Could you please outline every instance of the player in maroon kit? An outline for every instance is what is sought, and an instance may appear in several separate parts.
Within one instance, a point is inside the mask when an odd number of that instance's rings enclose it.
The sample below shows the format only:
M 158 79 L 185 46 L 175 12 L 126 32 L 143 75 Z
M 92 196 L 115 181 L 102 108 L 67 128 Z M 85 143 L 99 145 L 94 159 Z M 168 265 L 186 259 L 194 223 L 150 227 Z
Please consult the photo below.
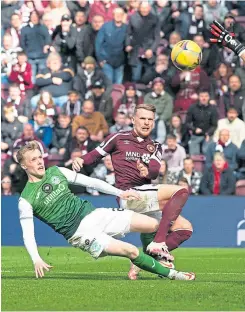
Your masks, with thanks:
M 188 197 L 188 192 L 185 188 L 175 185 L 151 185 L 151 180 L 156 178 L 159 172 L 162 153 L 161 144 L 150 139 L 150 134 L 154 126 L 155 112 L 155 106 L 146 104 L 141 104 L 136 107 L 132 121 L 134 128 L 132 131 L 120 132 L 110 135 L 95 149 L 81 158 L 74 159 L 73 164 L 73 169 L 79 171 L 83 165 L 89 165 L 98 161 L 108 154 L 111 154 L 116 180 L 116 186 L 122 190 L 126 190 L 132 188 L 138 190 L 141 196 L 141 200 L 124 201 L 120 201 L 120 206 L 126 209 L 129 209 L 161 219 L 158 231 L 149 235 L 142 234 L 141 238 L 144 250 L 159 257 L 168 261 L 161 262 L 167 266 L 173 268 L 173 257 L 169 252 L 191 237 L 192 231 L 191 223 L 180 215 L 182 208 L 186 202 Z M 133 279 L 137 279 L 137 272 L 133 266 L 129 273 L 129 278 Z M 161 209 L 163 217 L 159 216 Z

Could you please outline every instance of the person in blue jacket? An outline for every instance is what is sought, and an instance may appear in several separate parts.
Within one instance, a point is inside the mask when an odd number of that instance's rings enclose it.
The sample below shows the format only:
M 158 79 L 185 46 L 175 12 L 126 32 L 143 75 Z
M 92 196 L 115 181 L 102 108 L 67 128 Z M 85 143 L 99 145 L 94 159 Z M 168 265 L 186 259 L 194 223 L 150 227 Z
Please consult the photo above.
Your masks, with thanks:
M 108 22 L 103 25 L 99 31 L 96 40 L 95 44 L 96 56 L 101 67 L 105 75 L 111 80 L 113 84 L 121 84 L 123 80 L 124 69 L 125 59 L 125 42 L 127 29 L 127 25 L 123 23 L 124 15 L 124 10 L 121 8 L 116 8 L 114 11 L 114 17 L 113 21 Z

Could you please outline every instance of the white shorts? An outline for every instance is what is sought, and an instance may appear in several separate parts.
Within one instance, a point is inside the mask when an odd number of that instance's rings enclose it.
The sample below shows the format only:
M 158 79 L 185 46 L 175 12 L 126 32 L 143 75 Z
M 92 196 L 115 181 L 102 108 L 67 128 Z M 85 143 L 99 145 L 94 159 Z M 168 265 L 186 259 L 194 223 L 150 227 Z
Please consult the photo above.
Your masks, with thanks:
M 142 200 L 132 200 L 128 201 L 124 200 L 120 200 L 120 207 L 124 208 L 125 209 L 132 210 L 138 213 L 147 213 L 153 211 L 158 211 L 160 210 L 157 193 L 160 186 L 161 185 L 154 185 L 148 184 L 150 185 L 145 185 L 137 187 L 132 188 L 140 193 L 141 199 Z
M 109 244 L 111 240 L 111 237 L 119 238 L 123 237 L 130 232 L 130 228 L 133 211 L 125 210 L 121 208 L 100 208 L 95 210 L 84 218 L 81 222 L 77 230 L 74 234 L 68 241 L 73 247 L 79 248 L 90 253 L 92 257 L 97 258 L 102 255 L 102 253 Z

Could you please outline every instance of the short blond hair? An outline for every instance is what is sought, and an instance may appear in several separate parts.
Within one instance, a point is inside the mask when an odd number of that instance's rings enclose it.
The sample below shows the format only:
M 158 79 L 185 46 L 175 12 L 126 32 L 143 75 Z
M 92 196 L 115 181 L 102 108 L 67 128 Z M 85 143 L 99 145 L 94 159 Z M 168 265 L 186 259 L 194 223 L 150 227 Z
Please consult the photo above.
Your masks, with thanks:
M 17 162 L 20 164 L 22 163 L 24 158 L 24 154 L 29 151 L 39 150 L 42 154 L 42 152 L 39 142 L 38 142 L 34 140 L 32 141 L 31 141 L 27 143 L 18 150 L 16 157 Z
M 140 104 L 136 106 L 134 111 L 134 115 L 136 115 L 137 111 L 140 109 L 142 109 L 153 112 L 155 115 L 156 109 L 156 107 L 154 105 L 150 104 Z

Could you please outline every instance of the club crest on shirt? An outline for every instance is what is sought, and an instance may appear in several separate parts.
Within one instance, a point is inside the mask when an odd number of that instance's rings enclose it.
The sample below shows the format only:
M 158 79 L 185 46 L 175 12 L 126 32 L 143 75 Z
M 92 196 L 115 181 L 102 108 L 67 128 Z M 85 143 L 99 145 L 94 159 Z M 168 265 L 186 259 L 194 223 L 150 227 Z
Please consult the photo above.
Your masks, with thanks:
M 146 146 L 148 151 L 152 153 L 156 152 L 155 151 L 155 146 L 150 144 L 149 144 Z
M 56 176 L 52 176 L 54 177 L 51 177 L 51 183 L 55 185 L 58 185 L 60 182 L 60 178 Z
M 53 190 L 53 186 L 51 184 L 47 183 L 42 186 L 42 191 L 48 194 L 50 194 Z

